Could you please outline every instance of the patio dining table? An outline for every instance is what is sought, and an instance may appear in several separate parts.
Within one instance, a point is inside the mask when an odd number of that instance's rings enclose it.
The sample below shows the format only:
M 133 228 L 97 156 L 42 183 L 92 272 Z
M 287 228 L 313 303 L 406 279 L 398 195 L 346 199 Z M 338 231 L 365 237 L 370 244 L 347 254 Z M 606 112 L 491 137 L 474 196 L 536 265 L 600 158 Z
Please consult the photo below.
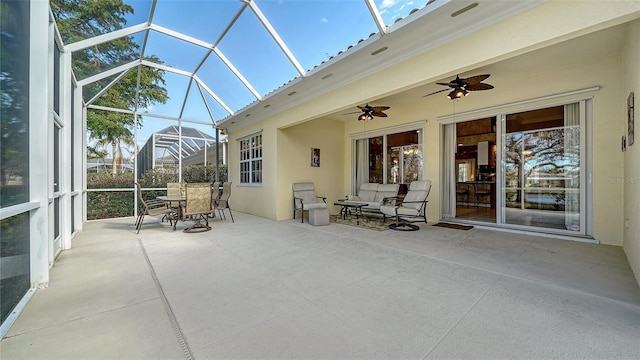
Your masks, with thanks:
M 186 201 L 186 197 L 181 195 L 165 195 L 163 196 L 157 196 L 156 199 L 165 202 L 169 207 L 171 203 L 177 202 L 181 205 Z M 173 222 L 173 230 L 177 229 L 176 228 L 177 221 L 182 218 L 182 206 L 179 206 L 177 208 L 171 207 L 173 210 L 170 215 Z

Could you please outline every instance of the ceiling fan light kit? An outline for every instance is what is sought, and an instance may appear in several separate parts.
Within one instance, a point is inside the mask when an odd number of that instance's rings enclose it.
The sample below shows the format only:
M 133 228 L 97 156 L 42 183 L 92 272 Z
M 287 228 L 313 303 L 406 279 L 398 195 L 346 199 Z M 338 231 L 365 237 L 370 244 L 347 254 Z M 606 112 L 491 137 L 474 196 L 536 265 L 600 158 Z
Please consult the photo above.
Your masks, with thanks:
M 359 114 L 358 119 L 359 121 L 372 120 L 373 118 L 374 117 L 370 114 L 364 113 L 360 115 Z
M 462 88 L 455 88 L 454 90 L 450 92 L 447 96 L 447 98 L 454 100 L 454 99 L 461 98 L 468 95 L 470 93 L 469 92 Z
M 491 85 L 486 83 L 482 83 L 482 81 L 488 78 L 491 74 L 485 74 L 481 75 L 478 75 L 467 78 L 460 78 L 457 74 L 456 78 L 447 83 L 435 83 L 439 85 L 447 86 L 452 90 L 447 96 L 447 98 L 453 100 L 461 98 L 468 95 L 470 91 L 477 91 L 493 89 L 494 87 Z M 449 89 L 444 89 L 422 96 L 424 97 L 432 95 L 448 90 Z
M 375 117 L 388 117 L 383 111 L 387 110 L 391 107 L 387 106 L 370 106 L 368 103 L 364 106 L 357 106 L 360 110 L 360 114 L 358 117 L 359 121 L 371 120 Z

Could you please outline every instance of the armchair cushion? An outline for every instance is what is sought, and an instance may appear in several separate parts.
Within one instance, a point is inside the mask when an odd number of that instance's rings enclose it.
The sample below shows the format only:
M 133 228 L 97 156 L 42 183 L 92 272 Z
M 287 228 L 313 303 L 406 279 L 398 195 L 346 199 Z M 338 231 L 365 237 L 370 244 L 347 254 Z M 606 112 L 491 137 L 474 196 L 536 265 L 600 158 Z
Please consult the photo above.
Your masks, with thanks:
M 424 217 L 426 223 L 425 210 L 426 200 L 429 194 L 431 187 L 431 183 L 430 179 L 425 181 L 414 181 L 409 185 L 409 190 L 400 204 L 394 205 L 382 205 L 379 210 L 385 215 L 394 217 L 398 216 L 417 217 Z
M 427 198 L 430 191 L 431 185 L 430 179 L 425 181 L 415 181 L 410 184 L 409 190 L 406 195 L 403 201 L 402 206 L 408 208 L 412 208 L 418 210 L 422 207 L 422 202 Z
M 296 209 L 302 209 L 307 210 L 313 208 L 319 208 L 326 207 L 326 203 L 320 201 L 321 197 L 316 196 L 314 187 L 314 183 L 294 183 L 293 186 L 294 198 L 302 201 L 296 201 Z
M 301 211 L 301 219 L 303 222 L 304 216 L 303 218 L 304 211 L 308 211 L 311 209 L 317 209 L 326 208 L 326 198 L 321 196 L 316 196 L 314 184 L 310 182 L 304 183 L 293 183 L 292 187 L 293 189 L 294 210 L 293 214 L 294 220 L 296 211 Z

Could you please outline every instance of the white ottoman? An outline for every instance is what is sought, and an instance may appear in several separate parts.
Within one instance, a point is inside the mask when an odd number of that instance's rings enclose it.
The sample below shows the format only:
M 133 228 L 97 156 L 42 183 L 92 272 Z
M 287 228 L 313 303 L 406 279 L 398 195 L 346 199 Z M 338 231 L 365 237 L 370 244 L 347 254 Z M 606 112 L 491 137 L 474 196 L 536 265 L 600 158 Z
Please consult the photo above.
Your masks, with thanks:
M 315 226 L 324 225 L 328 225 L 329 223 L 329 210 L 326 208 L 315 208 L 309 210 L 309 222 L 310 224 Z

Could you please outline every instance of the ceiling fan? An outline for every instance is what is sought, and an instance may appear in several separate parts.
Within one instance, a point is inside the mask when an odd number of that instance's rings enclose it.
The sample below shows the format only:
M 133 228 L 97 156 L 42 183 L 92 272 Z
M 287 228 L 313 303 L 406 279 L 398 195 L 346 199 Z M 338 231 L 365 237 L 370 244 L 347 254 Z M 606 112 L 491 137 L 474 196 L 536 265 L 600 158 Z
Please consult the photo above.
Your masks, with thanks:
M 391 108 L 388 106 L 370 106 L 368 103 L 364 106 L 357 106 L 361 111 L 342 114 L 344 115 L 357 113 L 361 113 L 357 120 L 370 120 L 374 117 L 387 117 L 388 115 L 382 112 Z
M 457 75 L 455 79 L 452 80 L 448 83 L 437 83 L 435 84 L 447 86 L 451 89 L 454 89 L 446 96 L 450 99 L 454 100 L 462 97 L 467 96 L 470 91 L 476 91 L 493 89 L 495 86 L 485 83 L 481 82 L 485 80 L 491 75 L 489 74 L 484 74 L 482 75 L 478 75 L 467 78 L 461 78 Z M 424 97 L 436 94 L 450 89 L 443 89 L 423 96 Z

